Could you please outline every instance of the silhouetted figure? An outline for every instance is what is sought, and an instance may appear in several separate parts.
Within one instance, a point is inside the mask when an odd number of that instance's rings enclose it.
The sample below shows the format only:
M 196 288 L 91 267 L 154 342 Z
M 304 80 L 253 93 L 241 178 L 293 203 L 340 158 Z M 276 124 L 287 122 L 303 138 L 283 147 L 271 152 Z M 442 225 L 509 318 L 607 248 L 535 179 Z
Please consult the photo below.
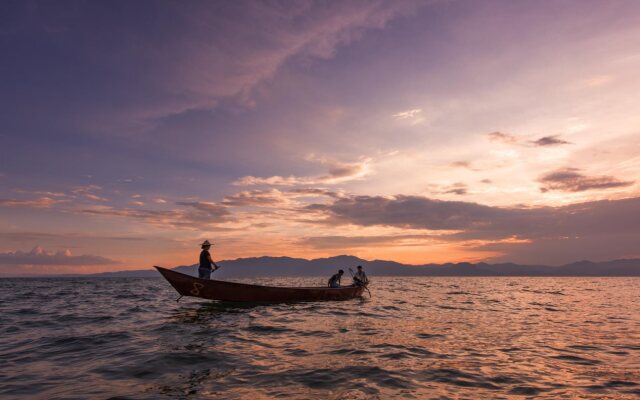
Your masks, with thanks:
M 344 272 L 341 268 L 339 271 L 330 278 L 328 282 L 328 286 L 331 288 L 339 288 L 341 285 L 341 278 L 344 273 Z
M 357 266 L 357 271 L 355 275 L 353 277 L 353 281 L 354 285 L 359 286 L 367 286 L 369 282 L 369 280 L 361 265 Z
M 207 240 L 201 244 L 202 250 L 200 254 L 198 273 L 200 279 L 210 279 L 211 273 L 219 268 L 216 263 L 212 260 L 209 250 L 212 244 Z

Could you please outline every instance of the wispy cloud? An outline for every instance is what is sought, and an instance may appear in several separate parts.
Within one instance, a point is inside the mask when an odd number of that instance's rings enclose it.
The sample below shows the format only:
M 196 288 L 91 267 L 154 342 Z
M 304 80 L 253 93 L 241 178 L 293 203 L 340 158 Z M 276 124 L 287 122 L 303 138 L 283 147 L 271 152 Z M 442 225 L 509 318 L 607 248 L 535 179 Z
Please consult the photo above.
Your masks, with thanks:
M 156 226 L 195 230 L 204 227 L 215 227 L 231 220 L 233 216 L 226 206 L 213 202 L 191 201 L 179 202 L 175 204 L 182 207 L 168 210 L 159 210 L 140 208 L 121 208 L 110 206 L 96 206 L 84 208 L 78 212 L 87 215 L 124 218 L 133 220 Z
M 550 146 L 554 146 L 561 145 L 570 144 L 572 143 L 560 138 L 560 135 L 553 135 L 551 136 L 546 136 L 531 142 L 536 146 L 545 147 Z
M 153 4 L 153 18 L 148 17 L 135 6 L 125 7 L 129 17 L 118 21 L 119 29 L 114 29 L 108 18 L 94 18 L 96 6 L 92 4 L 81 4 L 63 13 L 48 13 L 48 7 L 35 6 L 24 12 L 25 23 L 35 20 L 43 26 L 59 25 L 65 33 L 58 46 L 110 69 L 113 83 L 120 71 L 138 70 L 144 64 L 145 72 L 136 83 L 126 79 L 127 86 L 135 85 L 138 95 L 132 96 L 129 89 L 120 92 L 115 84 L 109 91 L 115 105 L 92 110 L 87 125 L 98 120 L 111 129 L 115 124 L 129 128 L 169 115 L 181 114 L 189 110 L 215 108 L 226 99 L 233 98 L 248 108 L 255 104 L 254 90 L 272 77 L 292 58 L 311 59 L 331 59 L 338 47 L 357 41 L 367 30 L 383 28 L 392 19 L 413 13 L 422 3 L 413 1 L 395 2 L 334 2 L 328 3 L 302 2 L 286 5 L 266 2 L 236 1 L 220 7 L 213 3 L 194 3 L 188 6 L 170 3 Z M 163 23 L 161 32 L 155 29 L 156 21 L 168 21 L 172 24 Z M 96 100 L 87 96 L 86 103 L 96 104 Z M 112 32 L 107 38 L 101 34 L 105 31 Z M 165 35 L 169 35 L 172 40 L 164 40 Z
M 76 241 L 86 239 L 102 242 L 107 241 L 132 241 L 136 242 L 141 241 L 147 241 L 146 237 L 126 236 L 97 235 L 89 233 L 59 233 L 22 231 L 16 232 L 11 231 L 9 232 L 0 232 L 0 239 L 12 242 L 38 242 L 56 240 L 71 240 Z
M 339 193 L 320 188 L 303 188 L 305 187 L 283 191 L 276 189 L 259 190 L 261 189 L 243 191 L 230 195 L 224 197 L 220 204 L 229 207 L 247 207 L 278 208 L 285 210 L 291 207 L 297 207 L 303 205 L 306 198 L 317 198 L 321 197 L 338 198 L 342 195 Z
M 106 265 L 117 264 L 120 262 L 103 257 L 92 255 L 85 255 L 73 256 L 70 250 L 66 250 L 55 252 L 47 252 L 41 246 L 37 246 L 28 252 L 17 250 L 19 251 L 0 253 L 0 264 L 11 265 L 53 265 L 76 266 Z
M 176 202 L 177 205 L 187 206 L 195 210 L 195 214 L 191 213 L 185 214 L 191 221 L 192 217 L 196 221 L 200 218 L 205 218 L 207 219 L 202 221 L 205 222 L 212 219 L 217 220 L 223 220 L 227 218 L 231 215 L 227 208 L 224 205 L 212 202 L 205 202 L 200 201 L 196 202 Z
M 366 158 L 358 162 L 350 163 L 341 162 L 333 160 L 321 159 L 317 160 L 323 165 L 328 168 L 327 174 L 315 176 L 277 176 L 265 177 L 245 176 L 232 183 L 237 186 L 263 185 L 284 186 L 307 185 L 328 185 L 342 183 L 363 178 L 370 172 L 370 159 Z
M 525 139 L 512 134 L 497 131 L 487 134 L 486 136 L 489 141 L 493 143 L 500 143 L 510 145 L 516 145 L 525 146 L 532 145 L 538 147 L 547 147 L 570 144 L 572 143 L 561 138 L 560 135 L 551 135 L 542 137 L 535 140 L 526 141 Z
M 422 114 L 422 109 L 412 109 L 404 111 L 392 115 L 393 118 L 398 119 L 408 119 L 417 117 L 421 112 Z
M 464 183 L 460 182 L 457 182 L 447 187 L 443 188 L 443 190 L 441 193 L 445 194 L 466 195 L 468 192 L 468 185 Z
M 425 118 L 422 109 L 417 108 L 415 109 L 411 109 L 399 112 L 392 115 L 392 118 L 399 120 L 408 121 L 411 125 L 415 125 L 424 122 Z
M 288 186 L 309 184 L 313 184 L 316 182 L 316 178 L 304 177 L 299 177 L 291 175 L 287 177 L 281 176 L 276 175 L 276 176 L 267 177 L 245 176 L 233 182 L 233 185 L 240 186 L 263 185 L 284 186 Z
M 105 202 L 110 200 L 102 196 L 96 194 L 95 192 L 102 191 L 102 187 L 97 185 L 89 184 L 91 185 L 76 186 L 71 189 L 71 197 L 80 197 L 91 201 L 100 202 Z
M 49 208 L 56 204 L 66 202 L 66 200 L 55 199 L 47 196 L 36 199 L 0 199 L 0 207 L 16 207 L 39 208 Z
M 75 186 L 70 190 L 74 194 L 82 194 L 102 190 L 102 187 L 97 185 L 89 184 L 91 185 Z
M 578 192 L 599 189 L 610 189 L 630 186 L 634 184 L 634 181 L 623 181 L 611 176 L 587 176 L 580 173 L 580 169 L 574 168 L 563 168 L 547 173 L 540 177 L 538 181 L 542 184 L 541 189 L 542 192 L 553 191 Z
M 94 194 L 86 193 L 84 194 L 84 198 L 88 199 L 88 200 L 104 202 L 110 200 L 108 199 Z
M 450 164 L 452 167 L 463 168 L 471 169 L 471 162 L 469 161 L 455 161 Z
M 34 195 L 38 195 L 44 197 L 49 197 L 60 198 L 68 196 L 66 195 L 68 194 L 62 192 L 46 191 L 32 191 L 21 189 L 15 189 L 14 191 L 17 193 L 23 194 Z
M 510 144 L 514 144 L 518 142 L 518 138 L 514 135 L 497 131 L 486 134 L 486 136 L 489 141 L 499 143 Z
M 426 242 L 433 241 L 434 236 L 423 234 L 408 234 L 406 235 L 382 235 L 360 236 L 344 236 L 340 235 L 326 236 L 317 236 L 305 237 L 297 241 L 297 244 L 315 249 L 324 250 L 351 250 L 359 248 L 368 248 L 372 246 L 386 246 L 409 247 L 424 245 Z
M 230 223 L 239 223 L 238 218 L 242 217 L 249 221 L 253 220 L 256 216 L 281 220 L 288 212 L 293 212 L 292 218 L 297 216 L 296 210 L 305 203 L 295 200 L 305 197 L 317 198 L 322 197 L 337 198 L 338 193 L 316 188 L 303 188 L 289 191 L 281 191 L 277 189 L 261 190 L 248 190 L 225 196 L 220 202 L 192 200 L 175 202 L 175 206 L 170 209 L 156 209 L 144 208 L 145 203 L 129 202 L 137 207 L 96 206 L 80 208 L 78 212 L 88 215 L 120 217 L 137 221 L 152 225 L 178 229 L 197 230 L 203 227 L 212 228 L 219 228 Z M 253 213 L 241 210 L 242 207 L 251 207 L 259 209 Z
M 342 192 L 336 192 L 321 188 L 299 188 L 295 189 L 292 189 L 288 191 L 289 196 L 304 197 L 322 197 L 324 196 L 332 198 L 338 198 L 344 195 Z
M 610 75 L 597 75 L 583 81 L 585 86 L 590 87 L 599 87 L 604 86 L 610 83 L 614 80 L 614 77 Z
M 252 206 L 271 207 L 282 206 L 288 202 L 288 198 L 282 191 L 275 189 L 269 190 L 258 190 L 242 191 L 238 193 L 224 197 L 222 204 L 229 206 L 239 207 L 246 206 Z

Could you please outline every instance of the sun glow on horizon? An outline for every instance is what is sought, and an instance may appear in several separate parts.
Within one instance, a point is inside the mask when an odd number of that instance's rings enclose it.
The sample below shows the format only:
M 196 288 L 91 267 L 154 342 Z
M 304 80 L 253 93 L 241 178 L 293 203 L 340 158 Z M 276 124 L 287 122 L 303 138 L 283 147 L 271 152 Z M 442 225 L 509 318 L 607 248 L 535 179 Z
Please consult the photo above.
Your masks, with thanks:
M 509 5 L 491 0 L 478 3 L 450 2 L 330 2 L 299 9 L 247 2 L 219 10 L 212 4 L 153 3 L 151 13 L 128 3 L 125 20 L 97 9 L 89 2 L 55 14 L 41 3 L 8 5 L 12 21 L 0 33 L 3 54 L 10 62 L 3 71 L 0 89 L 4 117 L 0 125 L 0 275 L 133 269 L 194 263 L 201 239 L 214 240 L 217 260 L 270 255 L 313 259 L 343 254 L 415 264 L 478 261 L 561 264 L 582 259 L 605 260 L 637 254 L 640 230 L 640 127 L 640 58 L 638 54 L 640 6 L 634 3 L 521 3 Z M 47 250 L 35 263 L 31 250 L 37 245 Z M 175 23 L 157 28 L 164 18 Z

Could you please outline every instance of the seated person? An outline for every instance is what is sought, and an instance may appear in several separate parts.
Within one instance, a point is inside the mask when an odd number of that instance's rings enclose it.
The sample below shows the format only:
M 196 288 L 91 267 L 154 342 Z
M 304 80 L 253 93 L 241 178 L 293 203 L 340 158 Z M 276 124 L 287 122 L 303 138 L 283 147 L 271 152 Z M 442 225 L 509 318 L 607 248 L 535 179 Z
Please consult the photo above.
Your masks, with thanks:
M 341 281 L 341 278 L 344 273 L 344 272 L 341 268 L 339 271 L 330 278 L 328 282 L 328 286 L 331 288 L 338 288 L 342 285 L 340 285 Z
M 362 266 L 360 264 L 357 268 L 357 271 L 353 278 L 353 284 L 357 286 L 366 286 L 369 282 L 368 278 L 364 271 Z

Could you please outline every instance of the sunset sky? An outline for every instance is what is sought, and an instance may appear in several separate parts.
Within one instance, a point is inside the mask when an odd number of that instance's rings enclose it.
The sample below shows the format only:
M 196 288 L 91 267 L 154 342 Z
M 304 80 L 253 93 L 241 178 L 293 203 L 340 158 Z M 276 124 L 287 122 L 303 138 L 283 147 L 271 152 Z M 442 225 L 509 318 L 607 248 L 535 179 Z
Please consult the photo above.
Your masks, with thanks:
M 313 258 L 344 254 L 416 264 L 453 261 L 512 262 L 555 265 L 585 259 L 596 261 L 640 257 L 640 1 L 437 1 L 196 1 L 180 2 L 158 1 L 2 1 L 0 10 L 0 275 L 107 271 L 196 263 L 201 240 L 212 240 L 214 260 L 267 255 Z

